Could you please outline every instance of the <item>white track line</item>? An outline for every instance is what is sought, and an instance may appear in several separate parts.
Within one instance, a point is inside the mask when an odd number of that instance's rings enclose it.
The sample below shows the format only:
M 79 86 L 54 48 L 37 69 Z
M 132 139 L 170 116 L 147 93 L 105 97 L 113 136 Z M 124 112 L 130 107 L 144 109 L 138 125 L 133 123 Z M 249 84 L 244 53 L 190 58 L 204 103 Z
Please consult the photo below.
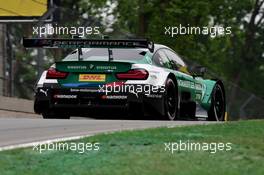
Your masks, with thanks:
M 90 135 L 85 135 L 79 136 L 67 137 L 52 139 L 49 140 L 39 141 L 28 143 L 19 144 L 7 146 L 0 147 L 0 151 L 2 151 L 14 149 L 21 148 L 32 147 L 37 145 L 41 145 L 57 142 L 63 142 L 72 140 L 83 139 L 81 138 L 92 136 L 92 134 Z

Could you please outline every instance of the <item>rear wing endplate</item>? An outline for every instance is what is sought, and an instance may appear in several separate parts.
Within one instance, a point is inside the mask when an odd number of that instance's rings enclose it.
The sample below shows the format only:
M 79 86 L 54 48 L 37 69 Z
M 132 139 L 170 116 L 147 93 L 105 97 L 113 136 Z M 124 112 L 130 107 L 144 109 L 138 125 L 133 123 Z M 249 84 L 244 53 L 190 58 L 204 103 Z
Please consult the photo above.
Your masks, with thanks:
M 146 48 L 150 50 L 150 52 L 154 52 L 154 43 L 150 41 L 147 39 L 120 39 L 116 40 L 110 39 L 79 39 L 81 38 L 75 39 L 70 39 L 50 38 L 23 38 L 23 43 L 24 47 L 29 48 L 39 48 L 37 47 L 46 48 L 75 48 L 73 49 L 80 48 Z

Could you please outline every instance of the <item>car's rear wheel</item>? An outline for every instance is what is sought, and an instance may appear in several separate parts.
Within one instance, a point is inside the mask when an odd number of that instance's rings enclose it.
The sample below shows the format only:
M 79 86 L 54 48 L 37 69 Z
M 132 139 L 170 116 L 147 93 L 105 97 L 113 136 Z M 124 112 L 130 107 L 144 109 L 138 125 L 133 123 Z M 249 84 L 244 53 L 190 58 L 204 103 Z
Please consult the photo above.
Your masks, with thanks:
M 168 78 L 166 81 L 165 90 L 166 88 L 164 102 L 165 115 L 163 117 L 168 120 L 174 120 L 177 116 L 178 96 L 177 92 L 177 88 L 174 82 L 171 78 Z
M 224 90 L 220 84 L 216 84 L 213 90 L 211 102 L 211 106 L 208 112 L 208 120 L 213 121 L 224 121 L 225 111 L 225 101 Z
M 70 115 L 68 114 L 61 113 L 52 111 L 46 111 L 48 112 L 44 112 L 42 113 L 43 119 L 70 119 Z

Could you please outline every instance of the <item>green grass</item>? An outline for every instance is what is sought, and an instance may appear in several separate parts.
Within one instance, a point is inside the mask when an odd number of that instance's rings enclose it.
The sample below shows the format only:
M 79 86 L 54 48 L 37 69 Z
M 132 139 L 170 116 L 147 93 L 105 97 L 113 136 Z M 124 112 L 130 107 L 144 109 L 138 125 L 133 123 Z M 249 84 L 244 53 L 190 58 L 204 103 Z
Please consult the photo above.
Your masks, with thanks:
M 243 121 L 209 125 L 179 127 L 171 128 L 160 128 L 135 131 L 127 131 L 108 134 L 103 134 L 90 137 L 75 141 L 76 142 L 100 142 L 100 150 L 87 152 L 80 154 L 74 151 L 45 151 L 41 154 L 31 148 L 13 150 L 0 152 L 0 175 L 11 174 L 23 174 L 27 175 L 40 174 L 63 174 L 67 175 L 74 174 L 82 175 L 106 174 L 113 175 L 118 174 L 122 175 L 127 174 L 135 175 L 138 174 L 161 175 L 165 174 L 178 175 L 185 175 L 199 174 L 204 175 L 208 174 L 241 175 L 245 174 L 260 175 L 264 175 L 264 121 L 259 120 L 253 121 Z M 219 151 L 213 154 L 208 151 L 175 151 L 173 154 L 165 149 L 164 142 L 177 142 L 180 140 L 194 142 L 205 142 L 209 143 L 214 142 L 232 143 L 232 149 L 229 151 Z

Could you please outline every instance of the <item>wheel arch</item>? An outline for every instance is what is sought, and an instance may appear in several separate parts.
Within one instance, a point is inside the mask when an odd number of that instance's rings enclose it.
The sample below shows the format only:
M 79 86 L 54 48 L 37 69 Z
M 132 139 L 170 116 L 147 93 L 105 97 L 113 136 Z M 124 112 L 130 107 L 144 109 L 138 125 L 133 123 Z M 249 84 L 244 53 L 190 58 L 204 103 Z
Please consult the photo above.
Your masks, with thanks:
M 208 80 L 203 80 L 203 84 L 204 83 L 206 87 L 205 89 L 205 93 L 204 95 L 201 103 L 202 107 L 208 111 L 210 109 L 212 102 L 211 104 L 213 90 L 214 90 L 215 85 L 218 84 L 220 85 L 222 90 L 223 90 L 224 100 L 225 105 L 226 103 L 226 95 L 223 81 L 219 79 L 206 79 Z M 226 104 L 225 106 L 225 111 L 226 109 Z
M 226 121 L 228 120 L 227 113 L 227 107 L 226 98 L 226 94 L 223 81 L 222 81 L 218 79 L 214 79 L 215 83 L 213 87 L 213 89 L 211 93 L 210 100 L 210 107 L 207 113 L 208 113 L 208 120 L 215 120 Z M 223 107 L 224 107 L 222 112 L 224 113 L 221 113 L 221 118 L 219 118 L 218 114 L 215 114 L 217 113 L 212 111 L 214 111 L 212 107 L 213 107 L 212 104 L 214 104 L 214 100 L 213 95 L 216 91 L 215 90 L 216 86 L 220 87 L 222 94 L 224 104 Z
M 178 85 L 176 77 L 173 73 L 169 73 L 167 77 L 167 78 L 171 78 L 174 82 L 176 86 L 177 84 L 177 87 L 178 89 Z
M 214 79 L 214 81 L 216 81 L 215 85 L 214 86 L 217 84 L 219 84 L 222 90 L 224 98 L 225 110 L 226 113 L 227 109 L 226 103 L 227 105 L 226 100 L 226 94 L 224 84 L 222 80 L 218 79 Z

